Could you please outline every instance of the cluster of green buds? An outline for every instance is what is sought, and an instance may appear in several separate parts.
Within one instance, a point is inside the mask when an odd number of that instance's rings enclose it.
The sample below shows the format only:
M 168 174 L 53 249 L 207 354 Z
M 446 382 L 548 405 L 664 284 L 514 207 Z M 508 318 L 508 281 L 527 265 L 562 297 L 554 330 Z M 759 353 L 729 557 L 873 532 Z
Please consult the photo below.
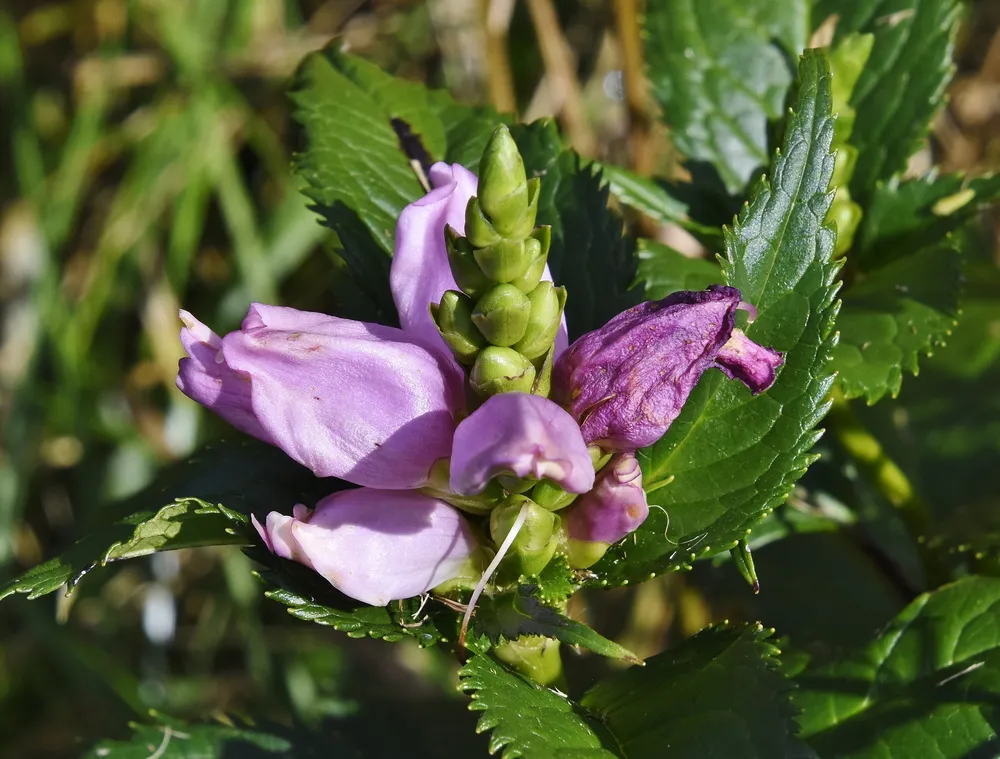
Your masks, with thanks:
M 862 211 L 859 205 L 852 200 L 847 186 L 854 172 L 858 154 L 856 148 L 848 143 L 856 116 L 856 111 L 850 104 L 851 96 L 870 55 L 874 40 L 874 35 L 856 33 L 843 38 L 829 56 L 832 72 L 832 110 L 839 115 L 834 126 L 833 147 L 837 152 L 832 183 L 837 189 L 827 218 L 837 223 L 838 237 L 835 252 L 839 254 L 847 252 L 852 245 L 854 236 L 862 217 Z
M 451 271 L 460 290 L 448 290 L 431 312 L 441 334 L 458 361 L 469 368 L 469 384 L 481 400 L 499 393 L 517 391 L 547 395 L 551 371 L 551 354 L 566 298 L 565 289 L 542 280 L 550 245 L 550 227 L 535 227 L 539 194 L 539 179 L 527 179 L 523 160 L 506 126 L 499 126 L 492 136 L 479 165 L 479 195 L 470 199 L 466 211 L 464 237 L 449 226 L 444 230 Z

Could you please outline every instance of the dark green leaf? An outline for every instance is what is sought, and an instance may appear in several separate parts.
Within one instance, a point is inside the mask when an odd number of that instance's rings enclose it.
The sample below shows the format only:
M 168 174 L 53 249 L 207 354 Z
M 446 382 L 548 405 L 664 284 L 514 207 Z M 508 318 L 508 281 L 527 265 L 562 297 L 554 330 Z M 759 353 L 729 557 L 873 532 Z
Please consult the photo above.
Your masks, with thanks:
M 582 161 L 579 156 L 564 147 L 553 122 L 539 121 L 530 125 L 514 127 L 512 133 L 523 155 L 529 175 L 541 177 L 538 224 L 552 226 L 552 237 L 549 264 L 555 282 L 566 287 L 569 293 L 566 309 L 566 317 L 571 339 L 600 326 L 638 300 L 639 292 L 629 290 L 635 276 L 634 243 L 623 235 L 622 222 L 608 208 L 609 189 L 603 182 L 599 171 Z
M 331 627 L 353 638 L 369 637 L 394 643 L 407 637 L 415 639 L 422 646 L 434 645 L 443 639 L 432 620 L 418 610 L 413 599 L 402 602 L 393 602 L 387 607 L 358 606 L 345 597 L 343 599 L 351 604 L 351 608 L 337 608 L 323 604 L 283 588 L 266 591 L 265 596 L 286 606 L 290 614 L 299 619 Z
M 808 452 L 819 435 L 812 429 L 827 410 L 826 395 L 832 381 L 829 366 L 838 264 L 832 260 L 836 233 L 823 223 L 831 200 L 828 188 L 833 167 L 829 72 L 822 54 L 809 52 L 802 58 L 800 93 L 782 148 L 767 182 L 761 183 L 727 239 L 728 259 L 723 267 L 728 283 L 741 289 L 744 298 L 757 306 L 760 315 L 747 331 L 756 342 L 783 350 L 786 360 L 772 389 L 754 398 L 741 383 L 726 380 L 717 372 L 707 372 L 663 440 L 640 452 L 647 492 L 653 508 L 644 524 L 629 538 L 612 548 L 594 568 L 599 585 L 620 584 L 643 579 L 732 547 L 750 527 L 785 498 L 810 461 Z
M 918 150 L 927 134 L 931 120 L 944 102 L 945 88 L 952 75 L 953 41 L 961 6 L 957 0 L 819 0 L 815 13 L 817 21 L 836 13 L 839 17 L 836 33 L 838 38 L 853 32 L 874 33 L 875 41 L 869 60 L 856 85 L 851 100 L 857 115 L 849 142 L 858 148 L 858 159 L 850 186 L 851 195 L 864 206 L 879 180 L 888 179 L 904 169 L 910 156 Z
M 83 576 L 97 566 L 103 566 L 113 561 L 137 557 L 160 551 L 210 545 L 247 545 L 250 541 L 246 530 L 247 520 L 243 514 L 193 498 L 185 498 L 163 507 L 157 512 L 146 511 L 134 514 L 120 522 L 92 534 L 60 556 L 33 568 L 0 588 L 0 599 L 15 593 L 24 593 L 33 599 L 52 592 L 67 583 L 74 587 Z
M 929 176 L 903 181 L 894 179 L 876 186 L 864 215 L 857 239 L 856 251 L 852 253 L 859 268 L 866 269 L 877 267 L 895 258 L 942 242 L 948 233 L 955 230 L 982 210 L 983 206 L 1000 198 L 1000 175 L 970 179 L 957 174 L 951 174 L 940 177 Z
M 997 728 L 1000 724 L 1000 579 L 970 577 L 918 598 L 867 646 L 842 660 L 808 669 L 796 678 L 801 689 L 792 695 L 794 703 L 803 710 L 799 719 L 803 735 L 821 755 L 843 759 L 890 759 L 929 756 L 951 759 L 996 756 L 1000 750 Z
M 634 664 L 640 664 L 641 660 L 625 648 L 605 638 L 586 625 L 571 619 L 552 608 L 544 605 L 534 594 L 536 587 L 522 584 L 517 590 L 482 599 L 476 608 L 474 627 L 476 633 L 487 637 L 493 645 L 506 641 L 512 641 L 524 635 L 538 635 L 556 639 L 568 645 L 583 647 L 607 657 L 627 660 Z
M 688 257 L 668 246 L 651 240 L 640 239 L 638 254 L 639 260 L 637 278 L 645 284 L 645 298 L 651 300 L 659 300 L 675 292 L 685 290 L 701 290 L 712 284 L 720 283 L 724 276 L 717 262 L 705 259 Z
M 677 147 L 692 161 L 710 163 L 731 195 L 741 193 L 754 173 L 769 162 L 768 121 L 781 117 L 793 73 L 787 62 L 804 48 L 809 7 L 807 0 L 778 0 L 768 3 L 721 0 L 653 0 L 647 5 L 645 24 L 647 64 L 653 95 L 661 107 Z
M 645 668 L 631 668 L 601 681 L 584 696 L 580 704 L 600 720 L 614 736 L 621 755 L 636 759 L 730 759 L 734 757 L 765 757 L 773 759 L 814 756 L 807 746 L 794 737 L 795 728 L 789 694 L 793 684 L 777 671 L 776 648 L 765 640 L 769 634 L 758 625 L 735 628 L 709 628 L 671 650 L 649 659 Z
M 918 370 L 918 357 L 943 342 L 956 323 L 961 276 L 961 262 L 958 252 L 949 246 L 943 245 L 921 250 L 878 269 L 850 288 L 845 296 L 837 324 L 841 338 L 833 353 L 833 364 L 838 374 L 838 381 L 847 398 L 865 397 L 870 404 L 877 402 L 888 392 L 894 397 L 899 393 L 904 370 L 916 374 Z
M 460 670 L 461 688 L 472 695 L 471 710 L 484 712 L 476 728 L 481 732 L 491 730 L 490 753 L 502 750 L 504 759 L 612 759 L 618 755 L 605 749 L 595 730 L 579 713 L 573 702 L 551 690 L 543 687 L 484 655 L 476 655 Z

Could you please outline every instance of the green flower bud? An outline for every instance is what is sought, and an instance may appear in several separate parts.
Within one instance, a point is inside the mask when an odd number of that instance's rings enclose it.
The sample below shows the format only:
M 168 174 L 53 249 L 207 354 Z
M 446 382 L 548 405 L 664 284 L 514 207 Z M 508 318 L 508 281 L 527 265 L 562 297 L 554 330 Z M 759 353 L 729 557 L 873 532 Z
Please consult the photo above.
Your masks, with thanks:
M 523 219 L 528 209 L 529 199 L 527 180 L 524 164 L 515 142 L 506 126 L 501 124 L 494 132 L 483 153 L 479 167 L 479 185 L 478 196 L 481 209 L 492 222 L 494 229 L 503 236 L 518 239 L 516 233 L 523 225 Z
M 562 313 L 566 300 L 566 289 L 554 286 L 551 282 L 545 281 L 540 283 L 526 296 L 530 304 L 530 311 L 524 335 L 513 347 L 529 359 L 534 359 L 543 355 L 553 344 L 559 327 Z
M 854 146 L 848 145 L 841 145 L 837 149 L 833 174 L 831 178 L 831 186 L 836 187 L 843 187 L 848 184 L 854 172 L 858 155 L 858 150 Z
M 551 511 L 556 511 L 566 507 L 573 503 L 579 495 L 572 493 L 568 493 L 554 483 L 548 480 L 542 480 L 531 490 L 531 497 L 538 505 Z
M 494 285 L 483 273 L 475 259 L 472 245 L 468 239 L 460 236 L 456 230 L 446 224 L 445 231 L 446 247 L 452 274 L 460 289 L 472 298 L 476 298 Z
M 431 304 L 430 308 L 432 316 L 442 337 L 460 362 L 467 365 L 473 364 L 479 352 L 487 343 L 480 331 L 473 322 L 473 301 L 467 296 L 457 291 L 449 290 L 444 293 L 440 304 Z
M 846 186 L 841 186 L 837 191 L 828 213 L 827 219 L 836 223 L 837 227 L 837 240 L 834 253 L 841 254 L 847 252 L 852 246 L 855 233 L 861 221 L 863 213 L 859 205 L 853 202 Z
M 480 298 L 471 314 L 471 319 L 474 324 L 491 344 L 503 347 L 511 346 L 523 338 L 528 325 L 532 306 L 528 297 L 510 284 L 501 284 L 496 286 Z
M 477 196 L 469 199 L 466 210 L 466 235 L 473 247 L 480 248 L 487 247 L 496 243 L 503 239 L 497 232 L 482 211 Z
M 494 282 L 506 283 L 524 276 L 537 254 L 537 249 L 529 249 L 524 240 L 510 240 L 504 239 L 491 246 L 474 249 L 475 260 L 484 274 Z
M 487 397 L 505 392 L 531 392 L 536 376 L 536 371 L 533 365 L 518 352 L 510 348 L 490 346 L 480 352 L 470 373 L 470 384 L 480 396 Z
M 505 575 L 515 578 L 522 575 L 536 575 L 551 561 L 559 542 L 560 518 L 521 495 L 512 495 L 490 513 L 490 535 L 498 547 L 507 536 L 522 507 L 527 508 L 527 516 L 501 565 Z
M 514 279 L 509 282 L 523 292 L 529 293 L 537 286 L 544 272 L 551 241 L 551 229 L 548 225 L 534 230 L 529 238 L 525 240 L 525 255 L 530 261 L 524 274 Z
M 542 686 L 553 685 L 562 680 L 562 667 L 560 655 L 560 641 L 536 635 L 518 637 L 515 641 L 506 641 L 494 647 L 493 652 L 499 659 Z
M 570 567 L 576 569 L 584 569 L 588 568 L 600 560 L 610 547 L 610 543 L 585 541 L 569 538 L 566 544 L 566 559 Z

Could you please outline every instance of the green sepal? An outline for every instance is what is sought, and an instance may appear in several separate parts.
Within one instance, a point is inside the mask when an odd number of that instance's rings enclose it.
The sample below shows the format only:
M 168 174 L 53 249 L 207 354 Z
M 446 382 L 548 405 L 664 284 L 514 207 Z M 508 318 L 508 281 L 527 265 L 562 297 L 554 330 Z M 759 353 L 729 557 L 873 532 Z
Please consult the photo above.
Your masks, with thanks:
M 522 340 L 528 326 L 532 308 L 532 304 L 528 297 L 515 287 L 509 284 L 498 284 L 480 298 L 471 314 L 471 321 L 488 342 L 496 346 L 509 347 Z
M 452 275 L 460 289 L 472 298 L 477 298 L 487 291 L 493 284 L 483 273 L 475 259 L 473 247 L 468 239 L 459 235 L 450 225 L 446 225 L 445 230 L 446 248 Z
M 525 251 L 530 261 L 524 274 L 514 279 L 510 283 L 526 294 L 531 292 L 538 284 L 543 276 L 551 243 L 551 227 L 547 225 L 534 229 L 525 243 Z
M 470 386 L 483 398 L 505 392 L 532 392 L 536 377 L 536 370 L 529 360 L 513 349 L 504 347 L 490 346 L 480 352 L 470 373 Z
M 553 345 L 561 320 L 562 313 L 566 302 L 566 290 L 562 287 L 555 287 L 551 281 L 540 282 L 527 296 L 530 306 L 530 312 L 523 338 L 512 346 L 530 360 L 540 357 Z
M 551 560 L 559 543 L 560 518 L 552 512 L 543 508 L 523 495 L 512 495 L 490 513 L 490 535 L 498 547 L 507 536 L 523 507 L 527 512 L 526 518 L 509 550 L 500 565 L 500 575 L 510 579 L 539 574 Z
M 466 236 L 473 247 L 478 248 L 484 248 L 495 244 L 504 238 L 496 231 L 489 220 L 484 214 L 481 208 L 477 197 L 471 197 L 467 204 L 465 218 L 465 228 Z
M 467 513 L 479 516 L 488 514 L 508 496 L 498 482 L 491 480 L 482 492 L 474 496 L 463 496 L 455 494 L 450 487 L 450 459 L 439 459 L 431 468 L 426 485 L 419 489 L 421 493 L 445 502 Z
M 486 277 L 497 283 L 508 283 L 525 275 L 538 254 L 538 243 L 529 237 L 533 245 L 529 247 L 524 240 L 516 240 L 504 239 L 492 245 L 474 250 L 475 260 Z
M 487 342 L 473 320 L 473 301 L 463 293 L 449 289 L 442 296 L 440 304 L 430 304 L 430 311 L 439 332 L 459 362 L 472 366 L 480 350 L 486 346 Z

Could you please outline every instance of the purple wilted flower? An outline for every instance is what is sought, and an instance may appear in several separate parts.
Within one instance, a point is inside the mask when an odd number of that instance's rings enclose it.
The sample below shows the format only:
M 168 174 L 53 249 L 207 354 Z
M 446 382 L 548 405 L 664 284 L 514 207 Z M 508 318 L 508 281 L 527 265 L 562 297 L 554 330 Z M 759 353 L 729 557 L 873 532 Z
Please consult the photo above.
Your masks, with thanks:
M 734 327 L 736 310 L 744 306 L 739 289 L 715 284 L 702 292 L 677 292 L 660 301 L 643 303 L 619 314 L 602 327 L 579 338 L 556 362 L 553 375 L 553 395 L 580 422 L 585 441 L 613 450 L 632 451 L 651 444 L 662 437 L 683 406 L 703 372 L 712 367 L 720 368 L 729 377 L 739 379 L 756 394 L 769 388 L 783 359 L 778 351 L 757 345 Z
M 475 574 L 469 558 L 476 549 L 476 542 L 468 525 L 460 513 L 446 503 L 412 492 L 361 488 L 336 493 L 321 500 L 314 511 L 297 504 L 291 517 L 271 511 L 264 527 L 253 517 L 253 523 L 270 551 L 276 555 L 308 565 L 348 596 L 372 605 L 384 605 L 392 600 L 412 597 L 464 573 Z
M 439 302 L 446 289 L 455 288 L 445 248 L 444 227 L 464 229 L 464 209 L 477 187 L 475 176 L 461 167 L 436 164 L 429 173 L 436 189 L 401 212 L 390 279 L 402 330 L 274 306 L 253 304 L 240 329 L 221 338 L 185 311 L 181 339 L 189 357 L 180 361 L 177 386 L 241 430 L 277 446 L 320 476 L 335 476 L 357 485 L 380 489 L 378 497 L 353 490 L 349 501 L 339 494 L 321 503 L 351 504 L 378 499 L 385 508 L 351 509 L 352 530 L 340 530 L 338 541 L 357 539 L 360 547 L 379 534 L 381 555 L 338 549 L 340 558 L 329 558 L 331 571 L 320 569 L 323 547 L 344 545 L 331 539 L 292 543 L 287 535 L 318 535 L 295 524 L 318 524 L 315 519 L 294 519 L 274 512 L 267 518 L 270 549 L 313 566 L 344 592 L 362 601 L 375 597 L 370 588 L 346 583 L 342 562 L 350 562 L 358 574 L 385 581 L 389 600 L 416 595 L 446 580 L 451 561 L 442 564 L 444 574 L 415 574 L 413 568 L 440 554 L 443 546 L 412 526 L 414 509 L 452 512 L 453 523 L 464 525 L 464 518 L 449 505 L 421 493 L 386 495 L 386 491 L 416 490 L 427 484 L 431 468 L 438 460 L 452 458 L 452 480 L 475 482 L 482 471 L 519 470 L 522 461 L 571 492 L 583 492 L 593 484 L 592 465 L 578 428 L 566 412 L 544 397 L 525 395 L 514 403 L 525 419 L 559 420 L 541 448 L 536 437 L 539 424 L 509 424 L 502 444 L 472 460 L 456 454 L 454 437 L 458 420 L 465 412 L 464 374 L 443 343 L 429 315 L 429 304 Z M 487 403 L 463 421 L 464 426 L 487 430 L 493 422 L 476 422 L 492 414 Z M 447 555 L 457 560 L 470 554 L 474 544 L 463 537 Z M 414 583 L 389 582 L 395 574 L 410 576 Z

